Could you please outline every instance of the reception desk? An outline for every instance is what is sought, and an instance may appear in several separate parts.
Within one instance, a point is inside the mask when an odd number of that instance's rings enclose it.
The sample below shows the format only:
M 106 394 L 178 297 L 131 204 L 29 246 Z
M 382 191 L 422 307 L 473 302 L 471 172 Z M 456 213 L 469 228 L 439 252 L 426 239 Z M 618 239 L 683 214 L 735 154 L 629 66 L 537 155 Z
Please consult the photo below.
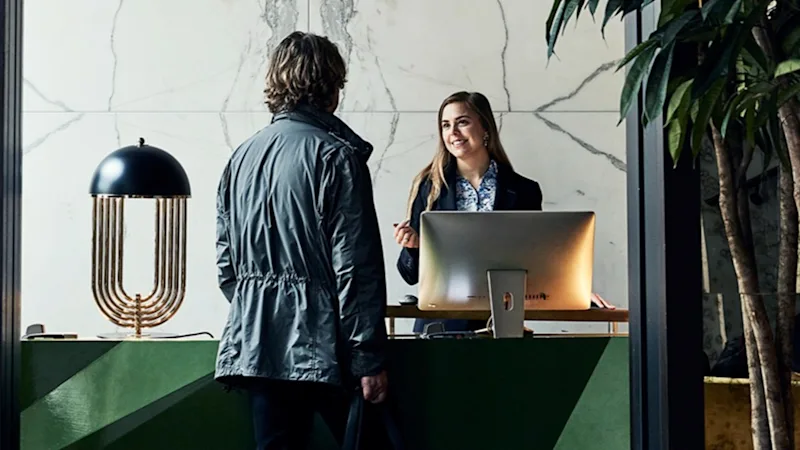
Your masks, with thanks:
M 390 339 L 388 350 L 392 405 L 410 450 L 475 449 L 562 449 L 601 450 L 629 448 L 628 340 L 620 336 L 564 336 L 499 340 L 485 339 L 440 340 Z M 218 341 L 210 340 L 163 341 L 132 341 L 78 340 L 74 341 L 27 341 L 22 343 L 22 450 L 89 449 L 131 450 L 186 449 L 252 450 L 251 427 L 245 395 L 226 391 L 212 379 Z M 314 449 L 336 449 L 326 428 L 319 422 L 314 434 Z

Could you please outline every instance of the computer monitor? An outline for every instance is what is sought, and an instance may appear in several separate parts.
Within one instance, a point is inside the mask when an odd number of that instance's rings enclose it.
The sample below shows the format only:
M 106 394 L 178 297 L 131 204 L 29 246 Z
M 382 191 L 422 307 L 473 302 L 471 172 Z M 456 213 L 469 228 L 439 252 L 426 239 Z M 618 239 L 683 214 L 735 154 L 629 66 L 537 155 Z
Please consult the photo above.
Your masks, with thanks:
M 495 337 L 522 337 L 525 309 L 554 310 L 585 310 L 591 307 L 591 298 L 595 226 L 595 212 L 505 211 L 483 212 L 432 211 L 421 214 L 418 309 L 444 311 L 491 310 Z

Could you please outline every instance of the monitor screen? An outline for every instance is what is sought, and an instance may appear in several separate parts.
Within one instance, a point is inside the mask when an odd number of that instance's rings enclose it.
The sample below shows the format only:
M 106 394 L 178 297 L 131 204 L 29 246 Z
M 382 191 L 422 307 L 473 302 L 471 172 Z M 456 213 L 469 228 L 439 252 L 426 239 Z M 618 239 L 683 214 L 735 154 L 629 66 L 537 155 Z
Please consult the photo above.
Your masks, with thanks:
M 500 270 L 525 270 L 525 309 L 554 310 L 585 310 L 590 308 L 595 230 L 595 212 L 507 211 L 483 212 L 431 211 L 421 214 L 420 237 L 420 261 L 419 308 L 423 310 L 490 310 L 488 272 Z

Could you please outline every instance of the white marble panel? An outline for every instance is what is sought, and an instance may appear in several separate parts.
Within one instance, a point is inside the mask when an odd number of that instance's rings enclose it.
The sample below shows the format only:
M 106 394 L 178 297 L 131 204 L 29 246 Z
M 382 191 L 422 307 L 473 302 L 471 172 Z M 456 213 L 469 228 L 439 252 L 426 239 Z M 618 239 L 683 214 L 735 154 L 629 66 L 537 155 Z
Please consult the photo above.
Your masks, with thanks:
M 200 112 L 223 111 L 263 111 L 264 74 L 269 53 L 284 36 L 297 29 L 308 29 L 308 4 L 306 0 L 235 1 L 227 0 L 148 0 L 99 2 L 95 0 L 34 0 L 25 4 L 24 111 L 187 111 Z
M 522 0 L 484 0 L 469 2 L 454 0 L 377 0 L 373 1 L 333 0 L 311 0 L 310 31 L 327 35 L 337 43 L 349 64 L 350 73 L 343 106 L 344 111 L 435 111 L 442 99 L 457 90 L 478 90 L 487 95 L 496 111 L 530 111 L 543 109 L 555 98 L 569 99 L 557 108 L 565 110 L 616 111 L 623 73 L 613 74 L 614 62 L 623 55 L 623 27 L 616 21 L 608 25 L 605 41 L 600 38 L 599 24 L 594 23 L 588 15 L 583 16 L 576 27 L 572 24 L 558 44 L 557 55 L 547 62 L 544 32 L 551 2 Z M 587 85 L 592 87 L 580 95 L 575 94 Z

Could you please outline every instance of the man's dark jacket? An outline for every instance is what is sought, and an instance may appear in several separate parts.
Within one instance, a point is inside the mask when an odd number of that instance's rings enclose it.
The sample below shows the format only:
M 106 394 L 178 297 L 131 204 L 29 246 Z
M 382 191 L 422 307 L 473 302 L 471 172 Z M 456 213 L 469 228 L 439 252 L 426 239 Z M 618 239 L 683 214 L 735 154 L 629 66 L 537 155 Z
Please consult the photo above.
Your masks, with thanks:
M 303 104 L 292 111 L 275 114 L 273 122 L 241 145 L 233 154 L 222 175 L 217 195 L 217 261 L 219 286 L 230 303 L 229 317 L 220 341 L 215 374 L 219 381 L 234 385 L 254 380 L 250 377 L 340 384 L 382 371 L 385 341 L 386 286 L 384 264 L 367 160 L 373 148 L 333 115 Z

